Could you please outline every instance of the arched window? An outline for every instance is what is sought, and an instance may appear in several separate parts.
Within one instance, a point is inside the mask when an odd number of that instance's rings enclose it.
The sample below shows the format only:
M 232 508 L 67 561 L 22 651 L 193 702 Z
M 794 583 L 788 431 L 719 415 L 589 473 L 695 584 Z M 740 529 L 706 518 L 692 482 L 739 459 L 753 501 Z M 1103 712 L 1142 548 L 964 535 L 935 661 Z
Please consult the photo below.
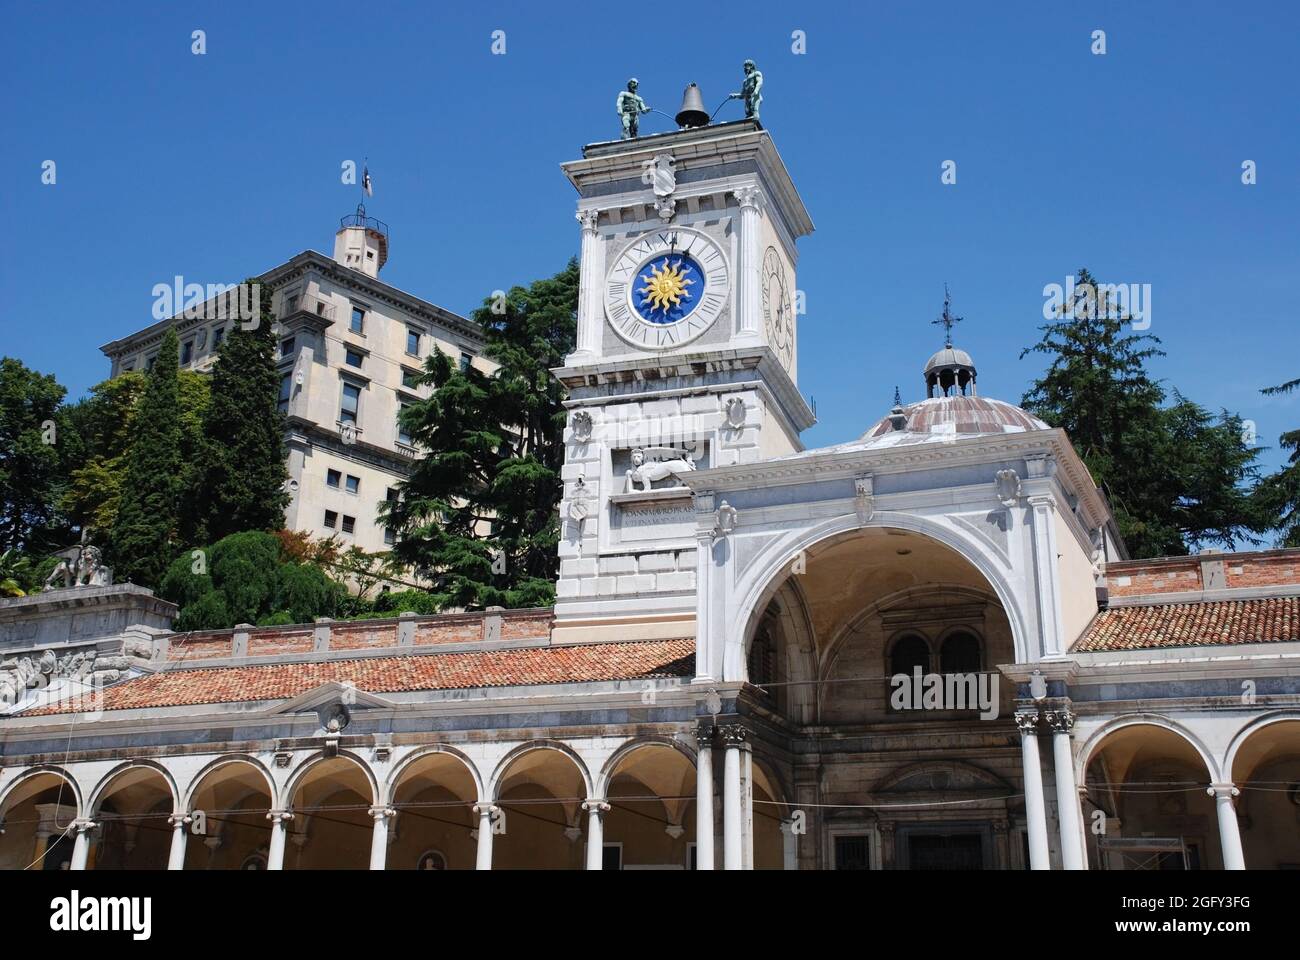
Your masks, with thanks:
M 942 643 L 940 654 L 941 672 L 945 674 L 962 674 L 979 672 L 981 668 L 981 653 L 979 640 L 972 634 L 964 631 L 951 634 Z
M 429 850 L 422 854 L 417 863 L 417 869 L 422 870 L 447 870 L 446 856 L 438 850 Z
M 905 674 L 910 676 L 918 666 L 923 674 L 930 672 L 930 654 L 928 645 L 922 637 L 915 635 L 908 635 L 898 639 L 893 646 L 890 658 L 890 669 L 891 675 Z

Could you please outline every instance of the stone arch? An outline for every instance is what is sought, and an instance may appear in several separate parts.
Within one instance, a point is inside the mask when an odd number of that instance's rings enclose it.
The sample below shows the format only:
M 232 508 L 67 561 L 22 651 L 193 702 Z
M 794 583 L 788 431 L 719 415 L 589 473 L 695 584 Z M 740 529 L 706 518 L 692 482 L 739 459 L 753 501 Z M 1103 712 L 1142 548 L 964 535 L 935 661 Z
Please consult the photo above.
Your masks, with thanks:
M 414 751 L 401 760 L 388 777 L 383 786 L 382 803 L 387 804 L 392 803 L 397 790 L 409 769 L 416 765 L 424 758 L 435 755 L 446 755 L 458 760 L 464 765 L 472 780 L 478 800 L 483 801 L 487 799 L 485 788 L 481 775 L 473 761 L 463 752 L 449 745 L 440 743 L 426 746 Z
M 499 799 L 500 789 L 504 776 L 517 759 L 535 750 L 547 749 L 556 751 L 566 756 L 575 764 L 588 796 L 594 796 L 592 778 L 586 764 L 578 753 L 563 742 L 551 739 L 539 739 L 526 742 L 514 748 L 499 761 L 492 774 L 488 784 L 488 795 L 493 802 Z
M 185 791 L 180 809 L 186 813 L 190 812 L 196 792 L 208 776 L 223 767 L 235 764 L 247 765 L 256 770 L 265 781 L 270 798 L 271 809 L 276 809 L 280 801 L 274 779 L 270 771 L 257 759 L 249 755 L 229 754 L 218 758 L 208 763 L 193 776 Z
M 650 735 L 635 738 L 626 742 L 611 755 L 600 770 L 595 781 L 594 796 L 601 797 L 605 795 L 611 779 L 627 756 L 638 750 L 653 747 L 664 747 L 672 749 L 679 753 L 694 767 L 697 763 L 697 751 L 679 740 L 668 736 Z
M 298 766 L 291 775 L 281 795 L 281 802 L 286 805 L 292 805 L 294 797 L 304 778 L 313 768 L 336 759 L 344 759 L 350 761 L 359 767 L 371 790 L 371 804 L 377 804 L 380 793 L 378 781 L 369 765 L 361 758 L 350 751 L 340 750 L 333 757 L 318 753 L 310 757 Z
M 87 816 L 82 790 L 74 777 L 63 768 L 52 764 L 43 764 L 30 767 L 25 770 L 11 782 L 0 790 L 0 817 L 2 817 L 7 805 L 19 786 L 25 782 L 43 775 L 50 775 L 60 778 L 70 787 L 79 818 Z
M 1300 723 L 1300 712 L 1290 711 L 1282 711 L 1263 715 L 1253 719 L 1243 726 L 1233 737 L 1225 753 L 1221 773 L 1224 781 L 1236 783 L 1234 766 L 1241 747 L 1257 732 L 1276 723 L 1285 722 L 1293 722 Z
M 1150 714 L 1131 714 L 1112 719 L 1093 732 L 1077 755 L 1075 762 L 1077 783 L 1085 783 L 1088 766 L 1099 748 L 1110 735 L 1124 728 L 1135 726 L 1149 726 L 1163 729 L 1185 740 L 1201 758 L 1210 783 L 1221 782 L 1221 773 L 1212 753 L 1201 739 L 1181 724 L 1158 715 Z
M 148 759 L 137 759 L 124 762 L 113 768 L 101 779 L 92 793 L 88 807 L 89 815 L 93 818 L 104 799 L 107 789 L 115 779 L 134 769 L 149 769 L 159 774 L 163 779 L 171 795 L 173 814 L 180 809 L 180 792 L 173 776 L 169 770 L 161 764 Z
M 895 790 L 909 780 L 930 775 L 945 775 L 950 778 L 954 775 L 966 774 L 973 785 L 1001 789 L 1014 793 L 1017 789 L 995 773 L 977 764 L 964 760 L 953 759 L 927 761 L 905 764 L 893 769 L 872 787 L 873 794 Z M 952 786 L 934 785 L 925 789 L 944 790 Z
M 736 680 L 743 677 L 745 652 L 761 612 L 788 576 L 798 553 L 868 529 L 898 529 L 921 535 L 951 549 L 973 566 L 993 592 L 1008 619 L 1017 662 L 1035 660 L 1034 644 L 1039 638 L 1009 577 L 1011 570 L 994 552 L 976 538 L 953 527 L 923 516 L 891 512 L 876 515 L 864 525 L 853 512 L 808 527 L 784 532 L 767 543 L 739 575 L 732 594 L 737 601 L 727 607 L 737 615 L 730 619 L 745 625 L 741 641 L 725 643 L 722 654 L 723 680 Z

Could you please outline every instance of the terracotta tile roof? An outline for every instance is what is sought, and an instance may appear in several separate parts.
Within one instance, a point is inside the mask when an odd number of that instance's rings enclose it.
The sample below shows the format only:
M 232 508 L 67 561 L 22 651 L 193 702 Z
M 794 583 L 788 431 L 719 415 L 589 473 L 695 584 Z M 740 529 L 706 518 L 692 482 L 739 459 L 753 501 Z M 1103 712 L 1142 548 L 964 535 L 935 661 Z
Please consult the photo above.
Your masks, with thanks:
M 1073 652 L 1132 650 L 1184 646 L 1229 645 L 1300 640 L 1300 596 L 1256 599 L 1116 607 L 1100 612 L 1083 636 L 1073 646 Z
M 396 692 L 692 676 L 694 671 L 694 639 L 680 639 L 466 652 L 166 671 L 141 677 L 105 688 L 103 711 L 232 702 L 290 699 L 330 681 L 352 682 L 359 690 L 377 694 Z M 67 707 L 57 704 L 23 712 L 22 717 L 67 712 Z

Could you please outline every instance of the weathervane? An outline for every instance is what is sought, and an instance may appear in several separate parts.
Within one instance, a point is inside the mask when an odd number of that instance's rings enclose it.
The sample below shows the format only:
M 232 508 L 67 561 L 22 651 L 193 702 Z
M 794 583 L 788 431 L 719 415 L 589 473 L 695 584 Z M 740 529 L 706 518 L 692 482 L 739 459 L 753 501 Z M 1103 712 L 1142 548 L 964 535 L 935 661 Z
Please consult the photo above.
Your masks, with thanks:
M 949 294 L 947 285 L 945 283 L 945 293 L 944 308 L 941 317 L 933 321 L 932 324 L 942 324 L 945 328 L 945 347 L 952 348 L 952 329 L 955 324 L 962 321 L 964 318 L 952 316 L 950 309 L 951 299 Z

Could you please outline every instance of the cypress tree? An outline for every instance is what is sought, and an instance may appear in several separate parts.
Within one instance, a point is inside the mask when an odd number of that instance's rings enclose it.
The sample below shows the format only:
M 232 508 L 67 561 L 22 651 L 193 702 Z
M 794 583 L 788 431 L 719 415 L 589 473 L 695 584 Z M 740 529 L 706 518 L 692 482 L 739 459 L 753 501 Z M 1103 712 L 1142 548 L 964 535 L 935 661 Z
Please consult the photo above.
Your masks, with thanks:
M 132 436 L 126 455 L 126 470 L 117 514 L 110 538 L 116 578 L 155 588 L 173 555 L 178 524 L 181 469 L 181 433 L 178 388 L 179 339 L 171 327 L 164 334 L 160 349 L 148 374 L 134 418 Z
M 188 493 L 186 535 L 190 543 L 214 542 L 236 532 L 277 530 L 284 527 L 284 511 L 288 503 L 285 431 L 285 419 L 278 409 L 280 375 L 276 366 L 276 336 L 269 289 L 259 290 L 260 316 L 252 330 L 237 321 L 221 344 L 213 371 L 209 401 L 204 420 L 204 436 L 194 488 Z

